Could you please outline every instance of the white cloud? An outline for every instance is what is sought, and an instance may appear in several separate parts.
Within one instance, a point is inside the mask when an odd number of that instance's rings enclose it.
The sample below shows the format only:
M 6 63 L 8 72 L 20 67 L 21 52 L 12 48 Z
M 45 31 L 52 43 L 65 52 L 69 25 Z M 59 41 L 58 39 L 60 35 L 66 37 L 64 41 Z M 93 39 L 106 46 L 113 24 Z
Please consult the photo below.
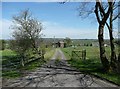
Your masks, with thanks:
M 67 27 L 65 27 L 60 24 L 53 22 L 43 22 L 43 24 L 45 28 L 42 32 L 45 36 L 46 37 L 50 37 L 50 38 L 54 36 L 58 38 L 66 38 L 64 37 L 77 38 L 81 39 L 92 38 L 90 39 L 94 38 L 97 38 L 97 30 L 89 29 L 79 29 Z
M 1 35 L 0 39 L 7 39 L 11 38 L 12 29 L 10 29 L 11 24 L 12 26 L 12 21 L 6 19 L 2 19 L 1 21 L 0 19 L 0 24 L 3 24 L 1 25 L 0 26 L 1 30 L 0 28 L 0 35 Z
M 2 37 L 2 21 L 0 19 L 0 40 Z
M 75 28 L 65 27 L 58 23 L 54 22 L 45 21 L 44 23 L 43 21 L 44 30 L 42 30 L 42 32 L 45 36 L 47 38 L 53 38 L 55 36 L 57 38 L 63 38 L 68 37 L 72 38 L 85 39 L 90 39 L 88 38 L 93 39 L 97 39 L 97 36 L 98 32 L 97 28 L 93 29 L 91 28 L 87 29 L 83 29 L 79 28 L 81 29 L 76 28 L 78 29 Z M 0 19 L 0 25 L 1 24 L 2 24 L 2 27 L 1 26 L 1 25 L 0 26 L 1 30 L 0 28 L 0 37 L 2 34 L 2 38 L 1 36 L 0 39 L 10 39 L 11 37 L 12 31 L 14 30 L 10 29 L 11 24 L 12 26 L 12 21 L 5 19 L 4 19 L 1 21 Z M 105 31 L 105 38 L 108 38 L 108 31 Z

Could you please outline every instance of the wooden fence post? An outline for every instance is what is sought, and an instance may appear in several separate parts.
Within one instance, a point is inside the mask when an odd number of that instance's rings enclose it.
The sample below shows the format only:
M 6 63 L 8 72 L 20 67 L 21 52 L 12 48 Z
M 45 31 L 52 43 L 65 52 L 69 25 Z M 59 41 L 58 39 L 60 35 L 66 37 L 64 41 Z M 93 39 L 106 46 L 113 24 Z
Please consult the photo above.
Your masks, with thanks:
M 82 51 L 82 58 L 85 62 L 86 58 L 86 50 L 84 48 Z
M 86 50 L 84 50 L 84 60 L 86 60 Z
M 44 59 L 44 50 L 41 50 L 41 58 Z
M 83 53 L 84 53 L 82 49 L 82 61 L 84 56 L 83 55 Z
M 21 62 L 22 67 L 24 67 L 24 57 L 23 59 L 22 57 Z
M 73 52 L 72 50 L 72 54 L 71 57 L 72 55 L 71 59 L 73 59 Z
M 72 59 L 75 59 L 75 51 L 73 49 L 72 54 Z

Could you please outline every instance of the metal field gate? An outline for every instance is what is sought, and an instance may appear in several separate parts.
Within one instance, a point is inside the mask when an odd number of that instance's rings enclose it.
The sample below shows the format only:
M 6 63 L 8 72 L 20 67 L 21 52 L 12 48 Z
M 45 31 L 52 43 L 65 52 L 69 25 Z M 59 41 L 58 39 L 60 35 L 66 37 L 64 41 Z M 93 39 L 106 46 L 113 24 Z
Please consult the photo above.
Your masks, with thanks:
M 74 59 L 80 59 L 85 60 L 86 58 L 86 50 L 73 50 L 72 53 L 71 58 Z

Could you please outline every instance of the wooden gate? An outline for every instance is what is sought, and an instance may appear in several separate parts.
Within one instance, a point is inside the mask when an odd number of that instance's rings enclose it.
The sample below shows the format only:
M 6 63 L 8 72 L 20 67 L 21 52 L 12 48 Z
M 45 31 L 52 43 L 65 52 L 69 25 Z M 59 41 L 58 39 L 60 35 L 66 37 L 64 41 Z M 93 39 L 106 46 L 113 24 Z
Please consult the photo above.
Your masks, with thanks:
M 42 50 L 40 50 L 39 53 L 32 53 L 32 56 L 28 57 L 25 57 L 24 61 L 22 58 L 21 62 L 21 66 L 25 66 L 25 64 L 27 64 L 36 60 L 40 59 L 44 59 L 44 54 L 46 53 Z
M 73 50 L 72 53 L 71 57 L 72 56 L 71 58 L 74 59 L 80 59 L 85 60 L 86 58 L 86 50 Z

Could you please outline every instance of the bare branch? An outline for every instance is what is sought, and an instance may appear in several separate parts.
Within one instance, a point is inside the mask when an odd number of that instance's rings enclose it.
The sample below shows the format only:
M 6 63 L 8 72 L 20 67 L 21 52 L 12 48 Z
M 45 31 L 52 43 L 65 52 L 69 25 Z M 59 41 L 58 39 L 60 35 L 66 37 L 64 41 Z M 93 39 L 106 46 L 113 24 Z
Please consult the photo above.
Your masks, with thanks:
M 101 23 L 100 18 L 98 12 L 98 2 L 96 2 L 95 9 L 95 11 L 94 11 L 96 15 L 97 20 L 99 24 Z
M 113 21 L 117 19 L 120 15 L 120 13 L 119 13 L 111 20 Z

